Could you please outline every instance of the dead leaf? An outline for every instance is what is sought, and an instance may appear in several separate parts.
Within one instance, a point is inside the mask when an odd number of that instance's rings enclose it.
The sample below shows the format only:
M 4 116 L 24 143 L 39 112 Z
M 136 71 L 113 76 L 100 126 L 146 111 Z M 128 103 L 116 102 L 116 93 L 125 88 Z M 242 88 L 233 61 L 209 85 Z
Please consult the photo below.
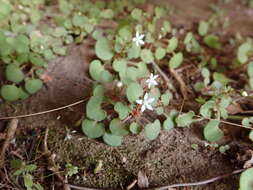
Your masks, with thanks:
M 144 172 L 140 170 L 138 173 L 138 186 L 140 189 L 144 188 L 148 188 L 149 186 L 149 182 L 147 177 L 145 173 L 146 172 Z
M 97 164 L 95 169 L 94 170 L 95 175 L 96 174 L 100 173 L 100 172 L 102 169 L 103 165 L 103 161 L 101 160 L 99 160 Z
M 245 162 L 243 168 L 249 168 L 253 166 L 253 151 L 250 150 L 251 155 L 251 159 Z
M 240 105 L 240 104 L 236 102 L 234 103 L 229 105 L 226 109 L 229 115 L 230 114 L 232 115 L 243 112 L 243 110 Z
M 137 180 L 134 180 L 131 184 L 127 186 L 127 190 L 129 190 L 133 188 L 137 182 Z
M 45 73 L 40 77 L 41 79 L 41 81 L 42 79 L 44 83 L 47 83 L 52 81 L 53 80 L 51 76 L 46 73 Z

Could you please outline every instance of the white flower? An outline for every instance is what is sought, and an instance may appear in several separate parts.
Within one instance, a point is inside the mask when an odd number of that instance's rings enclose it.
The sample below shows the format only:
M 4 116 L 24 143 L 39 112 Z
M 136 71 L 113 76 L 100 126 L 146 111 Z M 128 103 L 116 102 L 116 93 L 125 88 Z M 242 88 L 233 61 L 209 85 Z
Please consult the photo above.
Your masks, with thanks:
M 204 142 L 204 146 L 206 147 L 210 146 L 210 144 L 206 142 Z
M 120 88 L 124 85 L 123 84 L 121 81 L 118 81 L 116 84 L 117 87 Z
M 144 45 L 144 40 L 143 42 L 144 34 L 139 34 L 138 30 L 136 33 L 136 35 L 133 39 L 133 42 L 135 42 L 137 47 L 138 46 Z
M 142 99 L 136 100 L 136 103 L 142 105 L 141 108 L 141 112 L 144 112 L 146 109 L 153 110 L 152 106 L 150 104 L 156 99 L 154 98 L 149 98 L 149 96 L 147 92 L 144 96 L 143 101 Z
M 249 94 L 245 91 L 243 91 L 242 94 L 242 96 L 247 97 L 248 95 Z
M 66 141 L 72 139 L 72 136 L 69 132 L 68 130 L 67 133 L 64 139 L 64 141 Z
M 151 86 L 155 86 L 159 84 L 157 82 L 156 79 L 158 76 L 159 75 L 153 75 L 153 73 L 151 73 L 149 79 L 146 80 L 147 85 L 148 83 L 148 87 L 150 90 Z

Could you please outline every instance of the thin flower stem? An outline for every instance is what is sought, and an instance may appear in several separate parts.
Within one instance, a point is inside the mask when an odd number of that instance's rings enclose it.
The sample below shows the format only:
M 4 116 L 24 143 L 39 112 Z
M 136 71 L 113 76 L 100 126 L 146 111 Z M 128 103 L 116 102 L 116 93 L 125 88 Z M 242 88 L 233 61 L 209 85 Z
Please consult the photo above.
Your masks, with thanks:
M 219 120 L 220 122 L 226 124 L 239 127 L 244 128 L 250 129 L 253 130 L 253 128 L 245 126 L 231 122 L 223 120 Z M 205 118 L 199 115 L 195 115 L 196 117 L 200 118 L 204 119 L 202 118 L 209 120 L 215 120 L 217 119 Z
M 152 64 L 155 69 L 156 71 L 157 69 L 157 71 L 163 78 L 166 82 L 167 83 L 167 87 L 174 92 L 175 92 L 175 87 L 174 87 L 172 82 L 167 76 L 160 68 L 156 63 L 152 62 Z
M 209 179 L 202 181 L 190 183 L 175 184 L 171 185 L 162 186 L 158 187 L 148 188 L 142 189 L 145 190 L 166 190 L 171 188 L 182 187 L 198 186 L 205 185 L 209 184 L 227 177 L 229 177 L 243 172 L 248 169 L 246 168 L 242 169 L 239 169 L 227 174 L 222 175 Z M 64 184 L 67 186 L 72 189 L 85 190 L 108 190 L 108 189 L 94 188 L 83 187 L 69 184 Z M 112 188 L 110 189 L 110 190 L 114 189 Z
M 57 111 L 62 110 L 67 108 L 72 107 L 76 105 L 80 104 L 86 101 L 87 99 L 86 97 L 85 99 L 78 101 L 68 105 L 64 106 L 49 110 L 35 113 L 28 114 L 15 116 L 3 117 L 0 118 L 0 120 L 8 120 L 16 118 L 23 118 L 35 116 L 41 115 Z
M 196 186 L 205 185 L 216 181 L 227 177 L 241 173 L 247 169 L 238 169 L 240 170 L 236 170 L 231 173 L 226 174 L 222 175 L 206 180 L 198 182 L 191 183 L 177 184 L 164 186 L 160 187 L 152 188 L 145 189 L 148 190 L 153 190 L 157 189 L 162 190 L 166 190 L 172 188 L 181 187 L 185 187 Z

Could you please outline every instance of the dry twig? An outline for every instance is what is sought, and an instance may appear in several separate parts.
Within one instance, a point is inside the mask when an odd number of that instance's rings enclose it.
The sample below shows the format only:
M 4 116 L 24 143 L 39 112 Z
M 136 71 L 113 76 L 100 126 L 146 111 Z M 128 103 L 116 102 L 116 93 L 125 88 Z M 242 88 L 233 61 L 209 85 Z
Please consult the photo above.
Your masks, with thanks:
M 170 69 L 170 71 L 171 73 L 178 82 L 180 85 L 180 90 L 185 100 L 188 100 L 188 96 L 187 87 L 185 83 L 178 73 L 174 69 Z
M 180 187 L 184 187 L 197 186 L 204 185 L 215 182 L 215 181 L 220 180 L 227 177 L 241 173 L 247 169 L 238 169 L 240 170 L 236 170 L 231 173 L 222 175 L 206 180 L 198 182 L 190 183 L 179 184 L 169 185 L 158 187 L 145 189 L 148 190 L 166 190 L 172 188 Z
M 78 101 L 68 105 L 64 106 L 49 110 L 35 113 L 23 115 L 14 116 L 6 117 L 1 117 L 0 120 L 8 120 L 16 118 L 23 118 L 28 117 L 41 115 L 57 111 L 69 108 L 82 103 L 86 101 L 87 99 L 86 97 L 85 99 Z
M 143 190 L 164 190 L 171 189 L 179 187 L 184 187 L 197 186 L 206 185 L 222 179 L 227 177 L 242 173 L 242 172 L 246 170 L 247 169 L 238 169 L 240 170 L 236 170 L 231 173 L 226 174 L 222 175 L 206 180 L 198 182 L 189 183 L 177 184 L 162 186 L 159 187 L 143 188 Z M 70 188 L 80 190 L 112 190 L 112 187 L 111 189 L 93 188 L 84 187 L 68 184 L 64 184 L 66 185 Z
M 55 154 L 52 154 L 48 148 L 47 143 L 48 136 L 49 130 L 47 127 L 45 134 L 43 145 L 44 153 L 47 159 L 48 163 L 48 169 L 53 172 L 62 184 L 64 188 L 64 190 L 70 190 L 70 186 L 69 188 L 66 184 L 65 186 L 66 181 L 64 179 L 60 174 L 60 172 L 58 168 L 55 163 Z
M 7 135 L 3 145 L 1 149 L 0 158 L 0 168 L 2 168 L 4 164 L 5 157 L 5 153 L 9 146 L 11 141 L 13 138 L 15 134 L 18 124 L 18 119 L 12 119 L 7 126 Z
M 152 62 L 152 64 L 155 69 L 156 71 L 157 69 L 157 71 L 163 78 L 166 82 L 167 83 L 167 87 L 173 92 L 175 92 L 175 89 L 172 82 L 167 76 L 160 68 L 156 63 Z

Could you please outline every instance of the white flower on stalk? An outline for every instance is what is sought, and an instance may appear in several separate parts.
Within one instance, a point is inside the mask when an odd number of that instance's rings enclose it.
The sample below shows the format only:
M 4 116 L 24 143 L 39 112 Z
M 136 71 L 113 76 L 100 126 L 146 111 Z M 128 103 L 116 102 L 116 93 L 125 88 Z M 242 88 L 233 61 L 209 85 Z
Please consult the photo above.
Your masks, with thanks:
M 149 97 L 148 93 L 145 94 L 143 99 L 136 100 L 136 103 L 142 105 L 141 108 L 141 112 L 144 112 L 146 109 L 153 110 L 153 108 L 150 104 L 155 100 L 155 98 Z
M 120 88 L 124 85 L 123 84 L 121 81 L 118 81 L 116 84 L 117 87 Z
M 139 34 L 138 30 L 136 33 L 136 35 L 133 39 L 133 42 L 135 42 L 137 47 L 138 46 L 144 45 L 144 40 L 143 42 L 144 34 Z
M 66 141 L 72 139 L 72 136 L 68 131 L 64 139 L 64 141 Z
M 152 86 L 154 86 L 158 85 L 157 80 L 156 82 L 156 78 L 158 78 L 158 75 L 153 75 L 153 73 L 151 73 L 149 79 L 146 80 L 146 82 L 148 85 L 149 90 Z

